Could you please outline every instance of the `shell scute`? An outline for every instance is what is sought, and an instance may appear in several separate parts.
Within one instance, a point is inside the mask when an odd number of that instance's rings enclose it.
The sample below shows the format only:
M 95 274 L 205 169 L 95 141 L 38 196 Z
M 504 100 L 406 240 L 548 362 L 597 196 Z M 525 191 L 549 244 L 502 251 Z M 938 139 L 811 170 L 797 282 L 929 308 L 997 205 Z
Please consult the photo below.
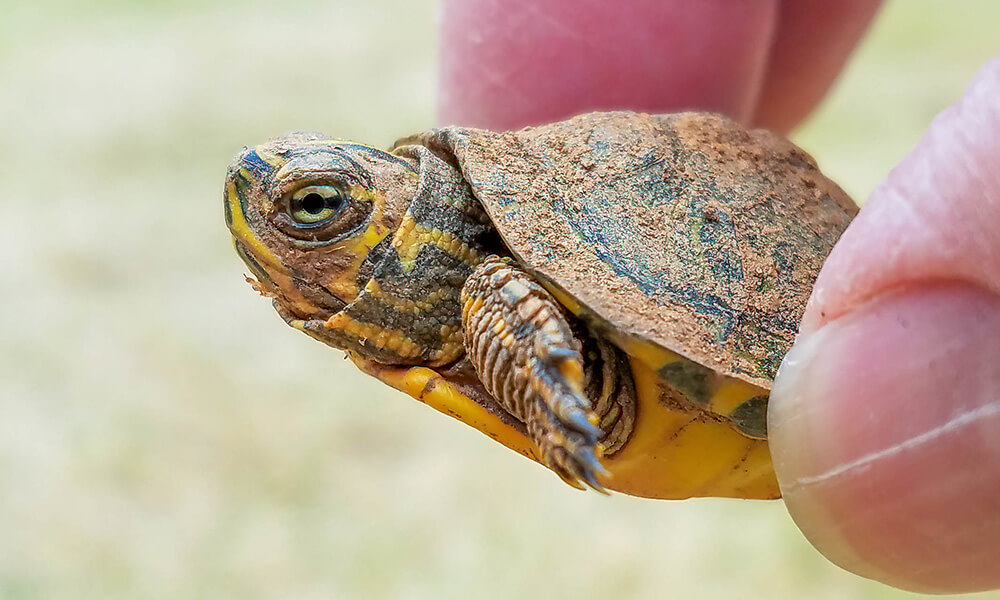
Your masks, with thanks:
M 587 114 L 559 123 L 505 133 L 463 128 L 443 128 L 415 137 L 420 143 L 452 156 L 514 256 L 543 282 L 564 292 L 582 306 L 582 315 L 615 334 L 651 342 L 725 374 L 766 388 L 794 339 L 804 306 L 823 261 L 857 210 L 855 205 L 837 185 L 825 177 L 808 154 L 774 133 L 746 129 L 723 116 L 701 113 L 650 115 L 626 112 Z

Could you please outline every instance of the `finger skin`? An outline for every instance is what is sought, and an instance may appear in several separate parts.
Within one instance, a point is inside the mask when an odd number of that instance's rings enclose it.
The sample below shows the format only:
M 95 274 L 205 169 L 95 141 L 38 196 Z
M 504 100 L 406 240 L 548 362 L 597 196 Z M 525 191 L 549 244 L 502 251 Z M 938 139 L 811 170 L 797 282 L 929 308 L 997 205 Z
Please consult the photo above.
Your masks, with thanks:
M 635 0 L 625 3 L 580 2 L 573 0 L 444 0 L 440 36 L 439 123 L 505 129 L 549 122 L 590 110 L 623 109 L 668 112 L 690 109 L 722 112 L 742 122 L 786 132 L 807 115 L 827 91 L 880 5 L 880 0 L 727 1 Z
M 865 32 L 881 4 L 881 0 L 786 0 L 781 3 L 777 26 L 769 58 L 767 71 L 753 119 L 754 125 L 786 133 L 807 116 L 828 91 L 850 55 Z
M 980 70 L 960 101 L 939 114 L 912 153 L 876 188 L 861 214 L 843 236 L 823 267 L 803 319 L 801 331 L 806 334 L 889 289 L 932 279 L 963 279 L 1000 294 L 1000 104 L 1000 55 Z
M 799 339 L 784 361 L 772 390 L 768 424 L 775 466 L 789 512 L 813 544 L 831 560 L 852 571 L 909 590 L 931 592 L 964 592 L 1000 587 L 1000 373 L 1000 143 L 1000 59 L 995 59 L 982 70 L 961 101 L 938 116 L 912 154 L 887 177 L 835 248 L 818 279 Z
M 777 17 L 777 1 L 687 0 L 632 0 L 624 2 L 565 0 L 444 0 L 440 36 L 439 123 L 505 129 L 554 121 L 591 110 L 624 109 L 658 112 L 698 109 L 722 112 L 745 122 L 751 117 L 766 68 L 766 62 Z

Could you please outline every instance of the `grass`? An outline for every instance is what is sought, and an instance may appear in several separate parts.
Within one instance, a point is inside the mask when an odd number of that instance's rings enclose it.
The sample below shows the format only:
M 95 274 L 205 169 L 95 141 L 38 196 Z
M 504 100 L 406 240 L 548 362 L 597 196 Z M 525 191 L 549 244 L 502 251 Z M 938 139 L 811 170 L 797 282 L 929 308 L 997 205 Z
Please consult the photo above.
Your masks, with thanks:
M 903 598 L 904 594 L 841 572 L 810 549 L 779 504 L 713 500 L 665 503 L 573 493 L 550 474 L 469 430 L 359 374 L 336 353 L 290 331 L 246 285 L 222 222 L 220 187 L 226 163 L 241 146 L 289 129 L 315 129 L 382 144 L 432 123 L 434 1 L 331 2 L 62 0 L 0 3 L 0 113 L 6 117 L 0 148 L 4 219 L 0 220 L 0 273 L 4 282 L 0 363 L 0 598 L 440 598 L 495 597 Z M 856 198 L 863 199 L 996 47 L 997 4 L 980 0 L 951 11 L 943 0 L 891 3 L 828 101 L 796 137 Z

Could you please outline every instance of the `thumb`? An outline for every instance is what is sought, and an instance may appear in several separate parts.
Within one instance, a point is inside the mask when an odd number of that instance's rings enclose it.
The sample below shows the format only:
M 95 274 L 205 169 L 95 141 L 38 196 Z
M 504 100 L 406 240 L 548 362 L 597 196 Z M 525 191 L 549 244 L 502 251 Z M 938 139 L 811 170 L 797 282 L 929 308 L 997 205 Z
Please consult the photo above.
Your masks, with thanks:
M 1000 327 L 1000 103 L 1000 58 L 995 58 L 978 74 L 961 101 L 938 116 L 914 151 L 886 179 L 835 248 L 818 279 L 796 345 L 786 357 L 772 391 L 769 424 L 775 466 L 789 512 L 810 541 L 831 560 L 849 570 L 901 588 L 929 592 L 963 592 L 1000 587 Z

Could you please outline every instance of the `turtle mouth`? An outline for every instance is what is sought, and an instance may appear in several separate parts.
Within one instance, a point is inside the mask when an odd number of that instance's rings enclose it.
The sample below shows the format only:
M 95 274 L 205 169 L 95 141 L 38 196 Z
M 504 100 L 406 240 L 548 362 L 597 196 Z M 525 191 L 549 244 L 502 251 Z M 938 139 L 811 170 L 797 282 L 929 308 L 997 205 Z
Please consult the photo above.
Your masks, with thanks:
M 234 246 L 237 253 L 251 273 L 261 285 L 265 286 L 270 289 L 277 289 L 274 281 L 263 267 L 240 240 L 234 237 Z
M 261 263 L 247 246 L 238 239 L 234 237 L 234 248 L 256 281 L 248 280 L 256 291 L 280 304 L 283 309 L 295 318 L 307 320 L 318 319 L 324 320 L 341 311 L 347 306 L 346 302 L 337 297 L 328 290 L 292 273 L 279 273 L 278 278 L 283 282 L 282 286 Z
M 291 278 L 294 286 L 300 295 L 304 298 L 310 310 L 301 317 L 306 319 L 320 319 L 325 320 L 345 309 L 348 303 L 336 296 L 326 288 L 297 276 L 293 274 Z

